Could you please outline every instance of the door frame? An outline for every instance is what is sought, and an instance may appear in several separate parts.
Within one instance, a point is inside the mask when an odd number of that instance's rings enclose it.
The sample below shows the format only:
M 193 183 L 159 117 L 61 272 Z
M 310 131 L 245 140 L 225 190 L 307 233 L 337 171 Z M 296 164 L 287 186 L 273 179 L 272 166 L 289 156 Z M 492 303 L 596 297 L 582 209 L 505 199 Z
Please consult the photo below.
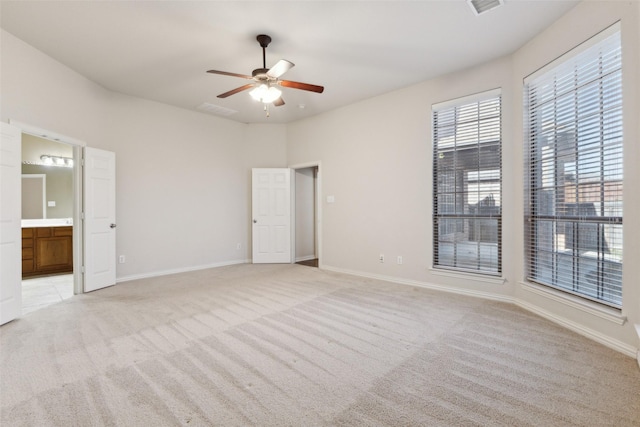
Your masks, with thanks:
M 321 161 L 310 161 L 312 162 L 301 163 L 288 166 L 291 169 L 293 169 L 293 176 L 295 177 L 295 171 L 299 169 L 317 168 L 317 172 L 315 186 L 315 218 L 314 237 L 316 249 L 316 254 L 318 258 L 318 267 L 323 268 L 322 243 L 321 234 L 322 226 L 322 172 Z M 295 210 L 296 201 L 295 196 L 295 178 L 292 186 L 292 218 L 291 222 L 292 232 L 292 260 L 294 264 L 296 251 L 295 238 L 296 225 Z
M 86 142 L 50 131 L 40 128 L 36 126 L 9 119 L 10 124 L 20 129 L 21 133 L 28 134 L 53 141 L 70 145 L 73 149 L 73 158 L 74 162 L 73 175 L 73 257 L 74 296 L 75 295 L 84 293 L 84 276 L 82 270 L 84 264 L 83 253 L 84 242 L 82 210 L 83 174 L 82 167 L 83 155 L 83 149 L 87 146 Z

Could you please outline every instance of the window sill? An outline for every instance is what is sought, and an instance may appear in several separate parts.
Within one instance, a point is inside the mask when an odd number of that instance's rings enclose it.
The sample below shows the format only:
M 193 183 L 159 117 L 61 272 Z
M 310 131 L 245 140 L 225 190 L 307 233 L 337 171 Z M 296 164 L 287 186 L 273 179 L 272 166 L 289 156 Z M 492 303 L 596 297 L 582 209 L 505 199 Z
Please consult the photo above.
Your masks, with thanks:
M 520 281 L 519 283 L 525 291 L 544 297 L 563 304 L 573 308 L 609 321 L 618 325 L 623 325 L 627 322 L 627 317 L 622 315 L 620 310 L 604 306 L 557 290 L 533 283 Z
M 498 276 L 489 275 L 480 273 L 470 273 L 464 272 L 445 269 L 429 268 L 429 270 L 433 275 L 440 276 L 449 277 L 459 279 L 470 280 L 487 283 L 495 285 L 502 285 L 506 282 L 505 278 Z

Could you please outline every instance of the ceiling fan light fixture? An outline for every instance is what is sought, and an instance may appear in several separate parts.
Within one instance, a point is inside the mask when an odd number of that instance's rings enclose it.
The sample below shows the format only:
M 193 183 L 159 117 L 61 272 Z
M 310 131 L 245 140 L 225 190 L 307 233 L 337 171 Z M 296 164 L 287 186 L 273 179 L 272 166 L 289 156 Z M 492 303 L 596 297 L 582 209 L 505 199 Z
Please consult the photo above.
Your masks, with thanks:
M 275 86 L 282 86 L 288 88 L 308 91 L 318 93 L 323 93 L 325 87 L 311 84 L 280 79 L 281 76 L 294 66 L 292 62 L 282 59 L 269 69 L 266 68 L 266 48 L 272 40 L 268 35 L 261 34 L 256 37 L 257 41 L 259 42 L 263 52 L 262 68 L 254 69 L 251 75 L 240 74 L 216 70 L 207 70 L 208 73 L 224 75 L 242 78 L 248 80 L 252 80 L 252 82 L 220 94 L 216 96 L 219 98 L 225 98 L 243 91 L 248 91 L 253 99 L 262 103 L 269 117 L 268 108 L 270 103 L 276 108 L 285 105 L 285 103 L 281 96 L 283 92 Z
M 262 84 L 250 91 L 250 94 L 254 100 L 259 101 L 266 104 L 272 103 L 279 98 L 283 94 L 280 90 L 274 87 L 270 86 L 266 84 Z

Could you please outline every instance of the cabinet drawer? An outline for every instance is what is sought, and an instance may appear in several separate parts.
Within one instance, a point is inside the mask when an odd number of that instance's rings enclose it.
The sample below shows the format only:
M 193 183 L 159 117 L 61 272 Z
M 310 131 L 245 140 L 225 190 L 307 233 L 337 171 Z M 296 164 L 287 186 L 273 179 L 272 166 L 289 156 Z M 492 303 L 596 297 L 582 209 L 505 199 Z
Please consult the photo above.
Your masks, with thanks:
M 72 227 L 56 227 L 52 228 L 53 232 L 53 236 L 72 236 Z
M 32 248 L 34 245 L 34 240 L 31 238 L 23 238 L 22 241 L 22 247 L 25 248 Z
M 23 247 L 22 250 L 22 260 L 34 259 L 34 252 L 33 247 L 29 247 L 27 248 Z
M 22 228 L 22 237 L 25 238 L 30 238 L 34 237 L 34 229 L 32 228 Z
M 44 237 L 50 237 L 51 235 L 51 228 L 49 227 L 40 227 L 35 229 L 36 231 L 36 236 L 37 238 Z
M 27 260 L 22 259 L 22 271 L 23 275 L 27 273 L 32 273 L 34 270 L 34 261 L 33 259 Z

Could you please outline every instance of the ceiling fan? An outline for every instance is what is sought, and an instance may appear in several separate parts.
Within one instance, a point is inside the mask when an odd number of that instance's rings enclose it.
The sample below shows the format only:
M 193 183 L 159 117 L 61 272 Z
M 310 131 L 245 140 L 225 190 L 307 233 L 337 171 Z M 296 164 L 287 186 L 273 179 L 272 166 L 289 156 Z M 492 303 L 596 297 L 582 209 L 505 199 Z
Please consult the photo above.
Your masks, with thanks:
M 310 84 L 280 79 L 282 75 L 294 66 L 292 62 L 282 59 L 269 69 L 266 68 L 266 49 L 272 40 L 270 36 L 262 34 L 257 36 L 256 38 L 263 50 L 263 67 L 253 70 L 252 75 L 247 75 L 215 70 L 207 70 L 208 73 L 238 77 L 254 81 L 247 84 L 218 95 L 217 98 L 225 98 L 235 94 L 249 89 L 253 89 L 250 93 L 253 98 L 266 104 L 273 103 L 274 106 L 283 106 L 285 103 L 281 96 L 281 91 L 275 86 L 280 86 L 290 88 L 304 90 L 319 93 L 324 92 L 324 87 Z

